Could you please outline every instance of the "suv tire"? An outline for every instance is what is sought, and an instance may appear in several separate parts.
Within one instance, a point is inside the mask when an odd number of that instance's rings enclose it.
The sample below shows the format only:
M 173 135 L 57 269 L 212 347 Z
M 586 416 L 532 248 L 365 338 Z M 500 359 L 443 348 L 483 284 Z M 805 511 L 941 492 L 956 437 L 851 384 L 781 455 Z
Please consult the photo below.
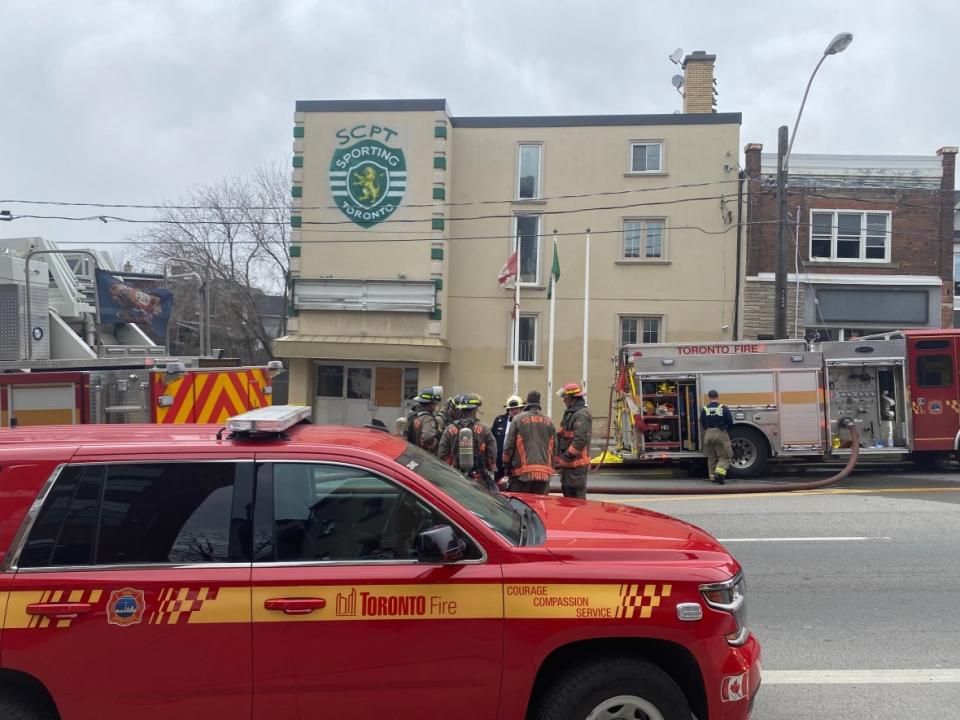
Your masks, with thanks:
M 547 689 L 539 706 L 531 716 L 536 720 L 588 720 L 608 716 L 617 707 L 629 708 L 634 712 L 642 712 L 652 720 L 690 720 L 691 712 L 688 702 L 677 684 L 660 668 L 644 660 L 631 657 L 614 657 L 585 662 L 562 673 Z
M 21 690 L 3 686 L 0 690 L 0 717 L 4 720 L 55 720 L 57 714 L 50 711 L 45 705 Z

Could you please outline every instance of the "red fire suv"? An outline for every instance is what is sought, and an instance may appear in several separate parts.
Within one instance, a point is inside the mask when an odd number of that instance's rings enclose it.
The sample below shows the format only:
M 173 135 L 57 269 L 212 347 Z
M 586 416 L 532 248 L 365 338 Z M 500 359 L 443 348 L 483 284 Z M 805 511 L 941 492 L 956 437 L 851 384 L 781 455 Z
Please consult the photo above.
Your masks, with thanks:
M 0 717 L 30 720 L 355 718 L 494 720 L 593 720 L 619 718 L 662 720 L 746 720 L 760 683 L 759 646 L 746 624 L 743 577 L 737 561 L 708 533 L 676 519 L 623 505 L 542 496 L 489 494 L 428 454 L 381 430 L 303 425 L 306 408 L 279 405 L 236 416 L 222 430 L 214 426 L 92 426 L 13 429 L 0 432 L 0 613 Z

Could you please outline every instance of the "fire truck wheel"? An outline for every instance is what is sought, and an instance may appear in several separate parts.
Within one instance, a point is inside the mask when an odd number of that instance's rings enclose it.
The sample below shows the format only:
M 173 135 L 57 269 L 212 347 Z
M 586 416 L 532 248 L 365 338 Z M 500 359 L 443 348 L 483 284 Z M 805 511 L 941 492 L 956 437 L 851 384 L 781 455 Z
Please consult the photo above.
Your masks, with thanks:
M 647 720 L 690 720 L 691 712 L 687 700 L 678 686 L 663 670 L 644 660 L 632 657 L 612 657 L 582 663 L 561 674 L 545 693 L 543 700 L 534 716 L 535 720 L 607 720 L 611 718 L 643 718 Z
M 748 427 L 740 426 L 734 426 L 729 432 L 733 454 L 733 458 L 729 470 L 730 477 L 755 477 L 761 473 L 766 466 L 769 454 L 766 441 L 758 431 Z
M 55 719 L 55 714 L 27 694 L 15 689 L 4 687 L 0 690 L 0 718 L 7 720 L 51 720 Z

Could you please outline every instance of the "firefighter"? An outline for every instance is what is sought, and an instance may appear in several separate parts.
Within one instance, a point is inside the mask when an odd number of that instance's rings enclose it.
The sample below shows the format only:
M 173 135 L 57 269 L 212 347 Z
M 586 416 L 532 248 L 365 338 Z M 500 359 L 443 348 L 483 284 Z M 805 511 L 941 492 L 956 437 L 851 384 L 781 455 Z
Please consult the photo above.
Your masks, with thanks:
M 542 414 L 540 403 L 541 397 L 539 391 L 529 391 L 523 411 L 513 419 L 509 429 L 503 454 L 503 461 L 510 479 L 508 489 L 513 492 L 548 494 L 550 479 L 554 472 L 553 464 L 557 437 L 556 430 L 550 418 Z
M 443 429 L 436 412 L 438 402 L 442 399 L 442 395 L 438 393 L 436 387 L 428 387 L 422 389 L 415 399 L 419 407 L 408 416 L 407 429 L 407 440 L 427 451 L 436 454 L 438 450 L 439 442 Z
M 498 490 L 493 478 L 498 453 L 496 440 L 488 427 L 477 419 L 476 415 L 483 402 L 477 394 L 467 393 L 454 397 L 454 406 L 458 411 L 459 417 L 448 426 L 441 437 L 438 455 L 440 459 L 458 469 L 480 485 L 492 491 Z
M 733 424 L 733 419 L 729 408 L 719 402 L 719 393 L 712 389 L 707 393 L 709 402 L 701 409 L 700 422 L 703 433 L 703 447 L 708 459 L 709 479 L 718 484 L 724 484 L 727 473 L 732 457 L 731 443 L 728 431 Z
M 590 444 L 592 433 L 592 416 L 586 405 L 585 394 L 581 386 L 576 383 L 567 383 L 557 393 L 562 399 L 566 407 L 559 432 L 557 446 L 558 454 L 556 464 L 560 471 L 563 496 L 585 499 L 587 476 L 590 460 Z
M 511 425 L 512 420 L 523 410 L 523 400 L 517 395 L 511 395 L 507 399 L 504 405 L 504 413 L 496 417 L 491 427 L 491 430 L 497 442 L 498 451 L 496 480 L 499 480 L 505 476 L 503 456 L 503 450 L 505 446 L 505 441 Z

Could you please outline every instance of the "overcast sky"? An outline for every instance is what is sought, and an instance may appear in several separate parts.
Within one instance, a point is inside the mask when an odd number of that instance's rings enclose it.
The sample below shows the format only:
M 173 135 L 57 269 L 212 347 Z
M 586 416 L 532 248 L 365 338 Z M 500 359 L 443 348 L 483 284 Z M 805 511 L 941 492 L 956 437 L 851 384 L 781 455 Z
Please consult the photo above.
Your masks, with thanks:
M 433 1 L 341 0 L 73 0 L 0 0 L 0 198 L 142 204 L 176 200 L 192 186 L 247 172 L 261 162 L 290 162 L 294 103 L 297 99 L 446 97 L 454 115 L 513 115 L 671 113 L 682 105 L 669 80 L 678 70 L 667 57 L 677 47 L 717 54 L 718 110 L 743 113 L 741 144 L 758 141 L 775 150 L 777 126 L 792 125 L 808 78 L 828 41 L 839 31 L 853 32 L 854 42 L 844 53 L 827 59 L 815 80 L 794 149 L 794 153 L 933 154 L 939 146 L 960 144 L 960 99 L 955 80 L 960 5 L 953 1 L 709 1 L 437 0 Z M 0 225 L 0 237 L 43 235 L 57 242 L 120 243 L 136 229 L 125 225 L 25 219 Z M 15 213 L 89 215 L 96 210 L 0 204 Z M 132 217 L 149 217 L 149 212 L 110 211 Z

